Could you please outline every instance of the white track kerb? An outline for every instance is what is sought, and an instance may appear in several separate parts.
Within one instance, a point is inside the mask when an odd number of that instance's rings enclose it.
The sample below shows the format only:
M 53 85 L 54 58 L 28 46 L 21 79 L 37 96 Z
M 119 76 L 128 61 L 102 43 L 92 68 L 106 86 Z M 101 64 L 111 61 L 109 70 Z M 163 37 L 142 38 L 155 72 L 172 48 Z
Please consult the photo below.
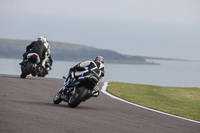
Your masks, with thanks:
M 104 82 L 104 86 L 103 84 L 101 91 L 105 94 L 113 98 L 124 102 L 138 107 L 148 110 L 162 114 L 167 115 L 173 117 L 174 117 L 185 120 L 197 123 L 200 123 L 199 121 L 197 121 L 189 119 L 174 115 L 163 112 L 156 110 L 145 107 L 137 104 L 132 103 L 117 97 L 111 94 L 106 91 L 108 84 L 108 82 Z

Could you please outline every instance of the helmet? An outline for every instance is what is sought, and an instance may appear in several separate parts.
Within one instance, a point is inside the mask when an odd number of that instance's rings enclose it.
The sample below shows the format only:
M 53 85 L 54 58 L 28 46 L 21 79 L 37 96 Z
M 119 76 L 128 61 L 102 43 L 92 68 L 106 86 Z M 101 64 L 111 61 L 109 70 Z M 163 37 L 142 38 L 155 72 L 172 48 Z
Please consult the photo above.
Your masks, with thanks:
M 103 58 L 102 56 L 99 56 L 95 57 L 94 61 L 96 62 L 100 62 L 104 63 Z
M 44 38 L 44 43 L 48 42 L 47 41 L 47 38 L 45 36 Z
M 37 38 L 39 39 L 36 41 L 40 41 L 44 43 L 47 41 L 45 37 L 41 36 Z

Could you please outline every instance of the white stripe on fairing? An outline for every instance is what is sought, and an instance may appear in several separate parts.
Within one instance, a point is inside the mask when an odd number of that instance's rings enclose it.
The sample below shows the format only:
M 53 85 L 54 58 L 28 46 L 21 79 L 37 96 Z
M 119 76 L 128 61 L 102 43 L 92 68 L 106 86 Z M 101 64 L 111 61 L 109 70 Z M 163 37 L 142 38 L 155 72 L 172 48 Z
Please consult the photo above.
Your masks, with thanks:
M 170 114 L 156 110 L 145 107 L 137 104 L 132 103 L 117 97 L 111 94 L 106 91 L 108 84 L 108 82 L 104 82 L 104 86 L 103 84 L 101 91 L 105 94 L 113 98 L 121 101 L 135 106 L 148 110 L 162 114 L 170 116 L 181 119 L 193 122 L 198 123 L 200 123 L 199 121 L 197 121 L 193 120 L 178 116 Z

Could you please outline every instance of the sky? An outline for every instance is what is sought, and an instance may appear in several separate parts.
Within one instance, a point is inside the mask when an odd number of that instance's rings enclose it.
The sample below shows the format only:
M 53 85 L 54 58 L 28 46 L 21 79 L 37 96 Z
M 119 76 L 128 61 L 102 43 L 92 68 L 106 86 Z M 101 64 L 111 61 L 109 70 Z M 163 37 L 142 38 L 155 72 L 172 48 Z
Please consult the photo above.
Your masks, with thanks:
M 0 38 L 30 40 L 36 40 L 40 35 L 45 36 L 48 40 L 62 42 L 85 45 L 103 49 L 113 50 L 121 54 L 146 56 L 170 58 L 200 60 L 200 0 L 0 0 Z

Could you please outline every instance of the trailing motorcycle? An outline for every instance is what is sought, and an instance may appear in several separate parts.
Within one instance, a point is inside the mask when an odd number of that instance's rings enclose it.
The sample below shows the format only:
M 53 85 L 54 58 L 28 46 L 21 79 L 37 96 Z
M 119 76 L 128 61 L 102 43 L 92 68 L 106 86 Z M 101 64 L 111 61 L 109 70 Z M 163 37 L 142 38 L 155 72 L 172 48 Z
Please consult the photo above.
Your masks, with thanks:
M 38 54 L 36 53 L 29 53 L 27 56 L 27 61 L 26 59 L 23 63 L 23 65 L 21 65 L 21 70 L 22 72 L 20 76 L 22 78 L 26 78 L 27 75 L 32 74 L 32 76 L 36 76 L 37 72 L 37 66 L 40 62 L 40 59 Z
M 68 106 L 72 108 L 73 108 L 77 107 L 80 103 L 89 99 L 92 97 L 97 97 L 99 94 L 99 89 L 98 85 L 99 79 L 94 75 L 92 73 L 88 75 L 79 77 L 75 82 L 73 86 L 69 87 L 70 83 L 73 82 L 74 82 L 72 77 L 74 77 L 70 75 L 74 75 L 74 72 L 69 72 L 69 74 L 67 78 L 63 77 L 65 80 L 62 88 L 58 91 L 53 100 L 54 105 L 55 104 L 58 104 L 63 101 L 68 103 Z

